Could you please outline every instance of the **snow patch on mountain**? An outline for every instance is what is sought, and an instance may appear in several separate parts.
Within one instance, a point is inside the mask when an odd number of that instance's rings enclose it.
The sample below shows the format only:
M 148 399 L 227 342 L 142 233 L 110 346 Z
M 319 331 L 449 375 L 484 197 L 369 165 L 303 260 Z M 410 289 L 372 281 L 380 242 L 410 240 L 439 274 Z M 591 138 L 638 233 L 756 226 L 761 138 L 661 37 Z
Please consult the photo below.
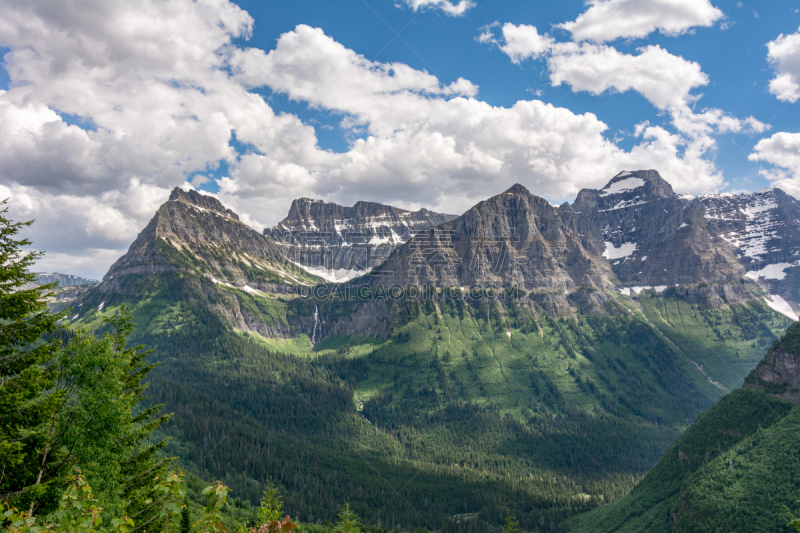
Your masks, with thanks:
M 343 283 L 371 272 L 371 268 L 363 270 L 349 269 L 327 269 L 321 266 L 315 267 L 305 266 L 298 264 L 296 265 L 302 268 L 307 272 L 322 278 L 329 282 L 338 283 Z
M 798 317 L 792 309 L 788 302 L 786 302 L 780 295 L 769 295 L 769 297 L 764 297 L 764 301 L 769 307 L 793 320 L 797 321 Z
M 661 285 L 657 286 L 638 286 L 621 288 L 619 292 L 627 296 L 630 296 L 632 291 L 634 294 L 638 294 L 645 290 L 654 290 L 658 294 L 662 293 L 667 287 L 666 285 Z
M 611 184 L 600 193 L 601 196 L 606 196 L 630 191 L 635 189 L 644 185 L 645 181 L 641 178 L 631 177 Z
M 241 289 L 245 292 L 249 294 L 254 294 L 258 296 L 265 296 L 261 292 L 256 289 L 253 288 L 248 285 L 246 285 Z
M 747 271 L 746 276 L 755 280 L 761 278 L 779 280 L 784 279 L 786 275 L 785 270 L 786 269 L 797 264 L 795 263 L 777 263 L 779 264 L 768 265 L 761 269 L 756 271 Z
M 637 243 L 624 243 L 619 247 L 615 247 L 613 243 L 605 241 L 605 250 L 601 256 L 609 260 L 625 258 L 634 253 L 637 247 Z
M 622 200 L 618 202 L 612 207 L 608 209 L 600 210 L 598 212 L 604 212 L 613 211 L 634 206 L 639 205 L 645 204 L 649 202 L 648 200 L 639 200 L 640 196 L 636 196 L 635 198 L 628 200 Z

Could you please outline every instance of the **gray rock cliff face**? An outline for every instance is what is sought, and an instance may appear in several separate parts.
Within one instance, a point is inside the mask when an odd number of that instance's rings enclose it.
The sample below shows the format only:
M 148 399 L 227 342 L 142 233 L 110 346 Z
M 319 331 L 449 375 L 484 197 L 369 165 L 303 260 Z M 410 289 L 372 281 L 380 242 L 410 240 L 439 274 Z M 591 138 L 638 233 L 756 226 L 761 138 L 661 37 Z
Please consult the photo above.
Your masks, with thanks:
M 458 218 L 422 233 L 396 250 L 384 264 L 368 277 L 376 282 L 384 284 L 454 286 L 466 287 L 475 284 L 486 286 L 514 286 L 527 290 L 539 288 L 569 290 L 582 286 L 604 289 L 612 288 L 610 267 L 598 254 L 586 249 L 577 233 L 563 222 L 558 209 L 520 185 L 516 185 L 505 192 L 478 204 Z
M 764 358 L 745 380 L 744 387 L 762 387 L 767 389 L 773 396 L 787 398 L 800 401 L 800 323 L 796 323 L 788 328 L 784 337 L 775 342 Z
M 795 263 L 800 255 L 800 202 L 779 189 L 773 188 L 750 193 L 707 195 L 696 197 L 692 202 L 703 209 L 710 233 L 723 239 L 736 249 L 736 255 L 748 271 L 759 270 L 765 266 L 784 262 Z
M 735 251 L 736 257 L 748 272 L 747 276 L 755 280 L 772 295 L 778 295 L 791 304 L 796 311 L 800 309 L 800 202 L 780 189 L 774 188 L 749 193 L 733 194 L 703 195 L 692 200 L 693 204 L 703 209 L 709 233 L 715 237 L 728 243 Z
M 624 172 L 617 175 L 601 190 L 582 189 L 572 206 L 565 204 L 560 211 L 567 223 L 579 233 L 586 248 L 608 260 L 620 283 L 626 286 L 665 286 L 703 282 L 726 283 L 737 281 L 744 275 L 744 269 L 733 254 L 733 248 L 723 240 L 716 239 L 709 233 L 702 209 L 695 205 L 681 200 L 669 184 L 654 170 Z
M 481 286 L 514 286 L 529 290 L 539 289 L 558 290 L 568 295 L 581 287 L 632 294 L 649 287 L 658 292 L 677 286 L 679 295 L 702 305 L 716 306 L 737 303 L 755 297 L 743 279 L 754 278 L 772 295 L 780 295 L 797 310 L 800 302 L 800 202 L 776 189 L 741 195 L 708 195 L 698 198 L 678 196 L 656 170 L 621 171 L 602 190 L 582 189 L 573 204 L 566 203 L 556 208 L 518 184 L 499 196 L 481 202 L 460 217 L 421 234 L 399 248 L 367 278 L 371 283 L 387 285 Z M 782 303 L 770 295 L 767 302 L 777 310 Z M 573 294 L 569 302 L 582 299 Z
M 404 243 L 421 230 L 452 220 L 456 216 L 437 213 L 423 209 L 413 212 L 378 203 L 361 201 L 350 207 L 304 198 L 293 200 L 287 217 L 275 227 L 264 230 L 264 235 L 287 248 L 287 255 L 300 265 L 311 267 L 322 267 L 326 269 L 364 271 L 382 264 L 395 248 Z
M 764 382 L 774 384 L 780 386 L 780 390 L 775 392 L 775 396 L 793 399 L 800 402 L 800 358 L 796 354 L 780 351 L 774 351 L 765 356 L 765 364 L 759 365 L 755 371 L 757 377 Z
M 273 292 L 283 292 L 280 286 L 312 285 L 316 280 L 286 262 L 280 247 L 240 221 L 238 215 L 225 207 L 215 198 L 202 195 L 194 191 L 186 192 L 177 187 L 133 243 L 126 254 L 113 264 L 99 287 L 104 292 L 120 290 L 122 281 L 129 275 L 158 274 L 181 271 L 191 271 L 221 282 L 241 287 L 248 286 Z

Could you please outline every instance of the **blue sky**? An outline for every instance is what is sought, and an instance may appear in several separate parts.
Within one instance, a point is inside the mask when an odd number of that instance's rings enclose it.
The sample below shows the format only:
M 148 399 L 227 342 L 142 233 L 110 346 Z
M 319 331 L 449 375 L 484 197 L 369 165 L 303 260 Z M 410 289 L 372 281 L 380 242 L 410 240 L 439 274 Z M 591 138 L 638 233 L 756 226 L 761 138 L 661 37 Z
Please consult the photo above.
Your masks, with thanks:
M 641 95 L 632 91 L 607 93 L 598 96 L 570 90 L 567 85 L 551 86 L 543 59 L 514 65 L 500 50 L 476 41 L 482 27 L 496 21 L 532 25 L 562 41 L 569 41 L 569 33 L 551 26 L 574 19 L 587 9 L 584 1 L 534 2 L 525 1 L 481 2 L 461 16 L 453 17 L 439 11 L 415 11 L 398 2 L 334 1 L 275 2 L 247 1 L 237 2 L 256 20 L 252 38 L 239 44 L 270 50 L 281 35 L 301 24 L 319 27 L 338 42 L 374 61 L 400 62 L 435 75 L 446 85 L 462 77 L 480 86 L 479 98 L 492 105 L 508 107 L 519 101 L 535 97 L 578 113 L 590 112 L 609 125 L 608 138 L 619 138 L 619 145 L 629 149 L 634 142 L 632 135 L 634 125 L 646 119 L 656 123 L 669 122 Z M 656 44 L 688 60 L 699 62 L 711 83 L 694 91 L 703 95 L 695 106 L 720 108 L 738 117 L 753 116 L 773 127 L 762 135 L 732 134 L 718 137 L 718 148 L 711 156 L 724 171 L 727 180 L 723 190 L 755 190 L 770 185 L 758 172 L 761 165 L 746 159 L 756 141 L 774 131 L 799 132 L 800 107 L 777 100 L 766 87 L 774 74 L 767 61 L 767 43 L 780 34 L 797 32 L 800 21 L 797 1 L 772 1 L 768 2 L 714 2 L 727 16 L 726 30 L 715 26 L 693 28 L 691 33 L 673 37 L 654 32 L 644 39 L 620 39 L 613 45 L 619 50 L 633 55 L 640 46 Z M 276 110 L 284 110 L 333 129 L 318 129 L 321 147 L 344 152 L 353 136 L 337 127 L 341 116 L 311 108 L 302 102 L 291 102 L 285 95 L 275 94 L 268 99 Z
M 572 200 L 582 187 L 600 188 L 619 171 L 654 167 L 679 193 L 698 194 L 780 187 L 800 198 L 800 16 L 797 2 L 721 2 L 713 0 L 610 0 L 542 2 L 464 0 L 318 1 L 140 0 L 134 3 L 87 0 L 74 4 L 0 2 L 5 24 L 0 26 L 0 144 L 0 196 L 10 198 L 14 216 L 37 219 L 30 236 L 48 255 L 41 267 L 97 277 L 126 249 L 174 187 L 194 187 L 216 196 L 258 231 L 284 218 L 294 197 L 306 196 L 347 205 L 363 200 L 457 214 L 518 182 L 554 203 Z

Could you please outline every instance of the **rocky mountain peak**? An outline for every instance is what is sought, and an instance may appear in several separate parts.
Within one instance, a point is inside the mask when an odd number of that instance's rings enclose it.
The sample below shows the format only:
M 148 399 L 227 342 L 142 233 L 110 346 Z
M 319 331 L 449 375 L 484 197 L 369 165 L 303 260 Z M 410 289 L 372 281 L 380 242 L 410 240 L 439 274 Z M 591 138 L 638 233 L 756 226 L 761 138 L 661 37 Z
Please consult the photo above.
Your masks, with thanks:
M 326 204 L 324 201 L 311 199 L 312 198 L 302 197 L 292 201 L 287 218 L 288 219 L 298 220 L 308 216 L 313 212 L 317 212 L 320 213 L 325 212 L 325 208 L 334 204 Z
M 170 193 L 169 201 L 175 201 L 197 206 L 224 214 L 238 221 L 240 217 L 233 211 L 224 207 L 224 205 L 217 199 L 211 196 L 204 195 L 194 190 L 185 191 L 178 186 Z
M 745 272 L 723 239 L 716 241 L 707 231 L 702 209 L 694 204 L 681 200 L 669 184 L 654 170 L 620 171 L 603 189 L 583 189 L 569 208 L 561 209 L 561 215 L 576 232 L 583 237 L 582 244 L 589 250 L 609 260 L 616 275 L 624 287 L 665 287 L 677 284 L 689 284 L 701 281 L 719 283 L 737 282 Z
M 531 194 L 529 190 L 521 184 L 517 183 L 503 193 L 504 194 L 516 194 L 529 195 Z
M 177 188 L 172 191 L 168 201 L 162 204 L 148 224 L 139 234 L 126 253 L 112 265 L 98 289 L 102 293 L 137 291 L 137 276 L 165 275 L 180 272 L 203 277 L 215 284 L 231 287 L 248 287 L 253 290 L 272 292 L 292 291 L 297 286 L 310 285 L 321 280 L 301 271 L 286 261 L 283 250 L 272 241 L 240 221 L 238 215 L 225 207 L 216 198 Z
M 645 170 L 627 171 L 623 170 L 615 176 L 601 190 L 591 189 L 584 189 L 580 191 L 573 206 L 576 209 L 597 209 L 603 211 L 609 211 L 643 204 L 653 200 L 677 197 L 669 183 L 661 177 L 657 170 Z
M 338 220 L 349 220 L 361 217 L 380 216 L 407 216 L 410 212 L 403 209 L 375 202 L 365 201 L 358 201 L 351 207 L 304 197 L 293 200 L 288 215 L 281 223 L 288 228 L 293 228 L 300 223 L 311 224 L 307 229 L 312 229 L 316 224 L 310 221 L 332 217 Z M 433 212 L 422 210 L 417 213 L 430 214 Z
M 609 289 L 613 286 L 609 279 L 612 274 L 607 262 L 597 254 L 588 253 L 580 243 L 580 235 L 564 224 L 557 209 L 544 199 L 531 193 L 520 184 L 477 204 L 461 216 L 417 237 L 399 248 L 374 273 L 373 282 L 388 285 L 412 286 L 467 287 L 474 285 L 499 287 L 512 286 L 527 290 L 544 290 L 548 298 L 559 299 L 559 309 L 568 309 L 565 293 L 580 288 Z M 548 301 L 539 304 L 556 305 Z
M 641 187 L 643 187 L 648 196 L 664 198 L 675 196 L 671 185 L 661 177 L 658 171 L 651 169 L 649 170 L 621 171 L 603 188 L 601 194 L 605 195 L 616 194 Z

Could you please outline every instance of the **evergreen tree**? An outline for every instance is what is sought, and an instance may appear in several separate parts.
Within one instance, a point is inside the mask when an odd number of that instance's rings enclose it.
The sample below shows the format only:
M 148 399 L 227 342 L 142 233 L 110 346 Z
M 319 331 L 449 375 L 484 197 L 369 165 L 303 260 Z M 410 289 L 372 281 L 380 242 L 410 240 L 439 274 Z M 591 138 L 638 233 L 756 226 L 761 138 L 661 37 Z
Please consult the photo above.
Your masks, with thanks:
M 134 414 L 147 386 L 143 381 L 154 365 L 145 363 L 147 352 L 141 346 L 127 347 L 128 338 L 134 329 L 130 311 L 123 305 L 114 316 L 105 318 L 105 324 L 113 330 L 99 338 L 84 330 L 79 330 L 67 345 L 60 358 L 60 389 L 66 401 L 57 414 L 58 425 L 63 438 L 59 444 L 69 450 L 70 464 L 79 466 L 95 488 L 95 495 L 107 516 L 128 516 L 149 529 L 159 529 L 163 520 L 159 517 L 164 502 L 155 489 L 170 461 L 156 454 L 167 441 L 152 444 L 147 440 L 151 432 L 168 419 L 169 415 L 157 416 L 162 406 L 158 405 Z
M 0 497 L 26 507 L 36 501 L 42 504 L 56 502 L 56 497 L 49 482 L 63 464 L 59 452 L 53 445 L 56 431 L 54 417 L 60 402 L 60 393 L 47 394 L 56 380 L 54 360 L 60 351 L 60 342 L 56 340 L 42 341 L 42 337 L 57 330 L 57 324 L 66 314 L 51 314 L 47 309 L 46 300 L 53 285 L 30 286 L 35 280 L 35 275 L 28 270 L 43 255 L 39 252 L 28 253 L 23 248 L 32 244 L 28 239 L 18 239 L 18 233 L 33 222 L 15 223 L 6 217 L 8 208 L 0 211 Z
M 796 531 L 800 532 L 800 517 L 796 517 L 788 507 L 784 506 L 784 510 L 785 509 L 789 517 L 790 521 L 786 524 L 787 528 L 791 528 L 796 530 Z M 800 501 L 797 502 L 800 503 Z
M 506 525 L 503 533 L 517 533 L 519 530 L 519 522 L 516 517 L 509 512 L 506 519 Z
M 277 489 L 272 482 L 269 482 L 267 490 L 264 491 L 258 512 L 258 523 L 262 525 L 274 520 L 278 520 L 281 518 L 282 506 L 282 499 Z
M 122 445 L 131 448 L 131 453 L 121 465 L 121 481 L 124 497 L 128 504 L 126 510 L 127 516 L 136 517 L 137 523 L 148 524 L 150 529 L 161 525 L 163 518 L 158 517 L 162 514 L 163 498 L 158 497 L 156 479 L 164 475 L 173 458 L 159 457 L 158 452 L 167 444 L 168 438 L 152 444 L 148 439 L 154 430 L 169 420 L 171 414 L 159 415 L 164 404 L 159 404 L 148 408 L 133 416 L 128 434 Z M 131 405 L 131 409 L 147 398 L 144 393 L 150 383 L 144 381 L 156 364 L 146 362 L 145 358 L 152 350 L 144 350 L 144 346 L 127 347 L 128 340 L 135 328 L 129 309 L 123 304 L 115 316 L 107 319 L 107 323 L 115 329 L 112 340 L 115 353 L 128 364 L 128 371 L 123 384 L 123 390 Z
M 6 218 L 7 209 L 0 210 L 0 497 L 27 511 L 29 516 L 54 510 L 72 468 L 78 465 L 96 488 L 95 496 L 108 516 L 136 516 L 137 523 L 157 528 L 162 520 L 164 498 L 157 493 L 156 487 L 171 459 L 157 457 L 167 440 L 154 444 L 147 441 L 151 432 L 168 419 L 169 415 L 159 415 L 161 404 L 134 413 L 147 386 L 144 380 L 154 365 L 144 362 L 148 353 L 140 346 L 128 348 L 127 342 L 134 329 L 130 313 L 124 306 L 106 322 L 113 332 L 98 338 L 86 331 L 77 331 L 63 350 L 60 338 L 68 336 L 57 324 L 67 313 L 49 313 L 46 301 L 53 285 L 31 286 L 36 276 L 28 270 L 42 254 L 38 252 L 27 253 L 23 248 L 32 243 L 17 237 L 20 230 L 32 223 L 15 223 Z
M 335 529 L 336 533 L 361 533 L 358 515 L 350 509 L 349 502 L 344 504 L 344 506 L 338 516 L 339 521 Z
M 180 533 L 191 533 L 191 519 L 189 507 L 188 505 L 189 501 L 187 496 L 184 501 L 181 511 Z

